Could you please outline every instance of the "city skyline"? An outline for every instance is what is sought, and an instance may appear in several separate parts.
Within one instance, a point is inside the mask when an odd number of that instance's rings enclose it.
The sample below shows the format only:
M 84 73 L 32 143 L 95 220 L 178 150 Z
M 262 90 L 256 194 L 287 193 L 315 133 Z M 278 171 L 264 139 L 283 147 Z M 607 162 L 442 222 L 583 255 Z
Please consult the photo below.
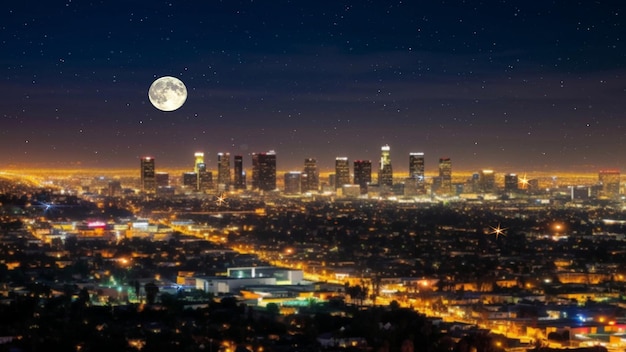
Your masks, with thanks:
M 234 155 L 234 165 L 220 163 L 220 158 L 226 155 L 230 161 L 230 153 L 216 152 L 217 159 L 212 161 L 209 155 L 205 161 L 205 153 L 200 151 L 194 153 L 194 165 L 191 170 L 189 166 L 182 168 L 160 167 L 156 173 L 157 178 L 162 172 L 169 176 L 169 172 L 181 173 L 185 176 L 197 178 L 202 173 L 207 175 L 211 179 L 205 188 L 222 187 L 226 190 L 228 184 L 234 185 L 234 190 L 245 189 L 248 183 L 255 189 L 260 189 L 259 182 L 266 184 L 263 190 L 269 190 L 282 180 L 294 181 L 295 174 L 300 179 L 302 190 L 316 190 L 322 182 L 321 177 L 328 178 L 323 182 L 328 182 L 336 188 L 346 184 L 359 185 L 364 192 L 367 184 L 373 181 L 378 185 L 381 181 L 381 174 L 384 168 L 391 169 L 391 146 L 385 145 L 381 147 L 381 159 L 377 166 L 373 165 L 372 160 L 362 159 L 351 159 L 345 156 L 336 156 L 334 168 L 319 170 L 317 158 L 305 158 L 300 167 L 289 169 L 280 169 L 280 156 L 273 150 L 265 152 L 251 153 L 247 158 L 241 155 Z M 539 177 L 554 185 L 557 179 L 564 179 L 568 185 L 588 183 L 591 178 L 602 185 L 604 176 L 620 181 L 621 170 L 608 168 L 578 173 L 548 173 L 486 168 L 479 168 L 472 170 L 459 170 L 454 167 L 452 157 L 440 157 L 431 169 L 426 168 L 426 155 L 422 152 L 411 152 L 400 168 L 396 166 L 397 172 L 384 177 L 392 177 L 381 183 L 388 187 L 411 179 L 415 180 L 415 193 L 426 194 L 427 178 L 437 192 L 450 193 L 454 182 L 479 181 L 476 186 L 479 191 L 493 190 L 496 175 L 502 179 L 502 185 L 506 189 L 514 185 L 527 186 L 529 182 L 537 182 Z M 140 174 L 143 185 L 145 159 L 150 161 L 153 172 L 156 170 L 154 157 L 146 156 L 141 159 Z M 220 179 L 221 173 L 231 175 Z M 131 170 L 124 170 L 125 174 L 135 172 Z M 202 172 L 198 171 L 198 165 L 202 166 Z M 89 170 L 83 172 L 89 174 Z M 487 174 L 489 181 L 485 178 Z
M 8 4 L 1 12 L 0 45 L 3 51 L 1 92 L 0 169 L 41 168 L 134 168 L 140 158 L 149 155 L 171 168 L 187 168 L 187 155 L 202 149 L 210 156 L 221 151 L 243 156 L 265 150 L 275 150 L 284 170 L 301 169 L 304 158 L 317 158 L 319 170 L 332 170 L 334 156 L 378 160 L 380 145 L 391 145 L 394 164 L 405 170 L 404 156 L 412 152 L 425 152 L 427 170 L 432 171 L 439 157 L 450 157 L 458 170 L 492 169 L 523 172 L 596 172 L 602 169 L 624 169 L 626 94 L 623 78 L 626 74 L 626 48 L 623 44 L 623 5 L 603 2 L 495 3 L 444 2 L 419 4 L 398 2 L 340 3 L 325 1 L 311 3 L 230 1 L 223 3 L 187 2 L 183 3 L 136 1 L 122 5 L 110 3 L 32 3 L 28 1 Z M 146 92 L 156 78 L 169 75 L 181 79 L 189 90 L 185 104 L 176 111 L 162 112 L 151 105 Z

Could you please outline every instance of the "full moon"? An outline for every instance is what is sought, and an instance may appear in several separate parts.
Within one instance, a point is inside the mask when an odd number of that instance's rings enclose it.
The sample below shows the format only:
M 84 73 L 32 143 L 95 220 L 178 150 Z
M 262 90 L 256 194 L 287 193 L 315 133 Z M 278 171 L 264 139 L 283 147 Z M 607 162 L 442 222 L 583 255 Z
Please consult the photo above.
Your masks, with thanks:
M 164 76 L 155 80 L 149 88 L 148 95 L 150 102 L 158 109 L 164 111 L 173 111 L 181 107 L 185 102 L 187 98 L 187 90 L 182 81 L 177 78 L 169 76 Z

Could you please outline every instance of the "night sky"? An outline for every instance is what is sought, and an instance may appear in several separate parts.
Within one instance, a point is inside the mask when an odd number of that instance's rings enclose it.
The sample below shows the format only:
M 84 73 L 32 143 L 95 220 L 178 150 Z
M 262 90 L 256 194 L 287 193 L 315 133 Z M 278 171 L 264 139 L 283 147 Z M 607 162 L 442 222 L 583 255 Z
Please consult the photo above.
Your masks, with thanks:
M 564 171 L 597 172 L 600 168 L 626 169 L 626 10 L 622 1 L 282 1 L 157 1 L 45 1 L 11 1 L 0 8 L 0 169 L 27 166 L 47 168 L 138 168 L 141 156 L 154 156 L 158 168 L 193 167 L 193 152 L 204 151 L 211 170 L 216 168 L 216 152 L 246 155 L 243 166 L 250 168 L 249 153 L 276 150 L 279 170 L 301 170 L 305 157 L 316 157 L 322 170 L 333 167 L 335 156 L 372 160 L 377 166 L 381 145 L 390 144 L 394 170 L 407 170 L 409 152 L 425 152 L 427 172 L 436 170 L 438 157 L 451 157 L 454 170 L 494 169 L 501 172 Z M 152 106 L 146 94 L 153 80 L 166 74 L 180 78 L 190 93 L 184 106 L 173 112 L 161 112 Z

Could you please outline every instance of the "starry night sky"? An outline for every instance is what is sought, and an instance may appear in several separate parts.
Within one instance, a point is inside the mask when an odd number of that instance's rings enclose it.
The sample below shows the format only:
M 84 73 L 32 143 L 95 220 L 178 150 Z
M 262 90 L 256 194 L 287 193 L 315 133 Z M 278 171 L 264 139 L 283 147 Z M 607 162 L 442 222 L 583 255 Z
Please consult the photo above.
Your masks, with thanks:
M 204 151 L 211 170 L 216 167 L 216 152 L 243 154 L 276 150 L 279 170 L 302 169 L 305 157 L 316 157 L 322 169 L 333 167 L 335 156 L 372 160 L 377 166 L 381 146 L 389 143 L 395 171 L 408 169 L 408 152 L 425 152 L 427 172 L 436 170 L 438 157 L 451 157 L 454 171 L 490 168 L 503 172 L 562 171 L 594 172 L 602 168 L 626 169 L 626 11 L 621 1 L 291 1 L 275 0 L 259 1 L 131 1 L 26 1 L 12 1 L 0 9 L 0 169 L 26 165 L 48 168 L 138 168 L 140 156 L 155 156 L 158 168 L 192 167 L 194 151 Z M 146 92 L 154 79 L 167 75 L 179 77 L 190 92 L 184 107 L 172 112 L 162 112 L 151 106 Z M 249 169 L 250 157 L 244 158 L 244 166 Z

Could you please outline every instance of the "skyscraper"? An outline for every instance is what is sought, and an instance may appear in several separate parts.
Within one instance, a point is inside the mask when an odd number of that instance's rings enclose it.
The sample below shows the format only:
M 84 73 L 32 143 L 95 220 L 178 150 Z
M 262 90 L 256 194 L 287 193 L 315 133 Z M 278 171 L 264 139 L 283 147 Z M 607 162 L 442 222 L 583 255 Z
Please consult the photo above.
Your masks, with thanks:
M 284 193 L 287 194 L 301 194 L 301 177 L 302 173 L 298 171 L 292 171 L 284 174 L 284 188 L 285 186 Z
M 354 170 L 354 184 L 360 186 L 360 194 L 367 194 L 368 190 L 368 186 L 371 182 L 371 164 L 372 164 L 370 160 L 355 160 L 353 164 Z
M 222 187 L 226 190 L 228 190 L 231 182 L 230 167 L 230 153 L 217 153 L 218 163 L 218 187 Z
M 182 176 L 182 182 L 184 187 L 191 190 L 196 191 L 197 191 L 198 187 L 198 173 L 191 171 L 193 172 L 184 172 Z
M 253 163 L 253 188 L 265 191 L 272 191 L 276 189 L 276 154 L 273 150 L 266 153 L 253 153 L 252 157 Z
M 517 175 L 512 173 L 510 174 L 506 174 L 504 177 L 504 191 L 508 193 L 515 192 L 519 191 L 519 179 Z
M 194 153 L 195 162 L 194 163 L 194 171 L 197 175 L 199 171 L 199 165 L 201 164 L 205 164 L 204 159 L 204 153 L 202 152 L 198 152 Z
M 380 169 L 379 170 L 378 182 L 380 186 L 385 186 L 389 187 L 393 186 L 393 172 L 391 163 L 390 152 L 390 147 L 387 145 L 381 147 Z
M 246 189 L 246 182 L 245 175 L 243 167 L 243 157 L 240 155 L 235 155 L 234 158 L 234 188 L 237 189 Z
M 426 193 L 425 184 L 425 161 L 423 152 L 412 152 L 409 156 L 409 179 L 415 183 L 416 193 L 421 195 Z
M 440 186 L 436 193 L 443 195 L 451 195 L 452 191 L 452 174 L 451 159 L 446 157 L 447 158 L 439 158 L 439 182 Z
M 211 172 L 207 171 L 207 167 L 204 158 L 204 152 L 194 152 L 194 172 L 185 172 L 183 175 L 183 185 L 191 188 L 196 191 L 205 191 L 213 188 L 213 180 Z M 191 177 L 195 176 L 195 182 L 192 182 Z
M 480 171 L 479 176 L 479 191 L 485 193 L 491 193 L 496 192 L 495 174 L 493 170 L 485 169 Z
M 409 156 L 409 177 L 416 179 L 424 179 L 425 170 L 424 153 L 422 152 L 411 152 Z
M 599 173 L 599 181 L 602 188 L 601 190 L 600 197 L 610 199 L 616 199 L 619 197 L 620 189 L 620 170 L 610 169 L 612 170 L 601 170 Z
M 195 186 L 192 186 L 195 191 L 205 190 L 208 189 L 208 184 L 206 164 L 204 160 L 204 152 L 194 152 L 194 164 L 195 182 Z M 187 182 L 189 182 L 190 174 L 187 174 Z
M 303 178 L 303 185 L 302 192 L 308 192 L 313 191 L 315 192 L 319 190 L 319 173 L 317 167 L 317 163 L 315 158 L 306 158 L 304 162 L 304 168 L 303 173 L 305 178 Z
M 209 190 L 213 188 L 213 181 L 212 172 L 208 171 L 205 163 L 196 164 L 198 168 L 197 177 L 197 190 L 203 192 Z
M 335 189 L 341 188 L 343 185 L 350 184 L 350 173 L 349 162 L 347 157 L 336 157 L 335 168 Z
M 141 171 L 141 183 L 142 191 L 146 193 L 156 193 L 156 180 L 155 163 L 155 159 L 150 157 L 145 157 L 141 159 L 140 167 L 141 167 L 140 173 Z
M 259 155 L 256 153 L 252 153 L 252 179 L 251 183 L 252 189 L 258 189 L 259 187 L 259 176 L 260 178 L 259 169 Z

